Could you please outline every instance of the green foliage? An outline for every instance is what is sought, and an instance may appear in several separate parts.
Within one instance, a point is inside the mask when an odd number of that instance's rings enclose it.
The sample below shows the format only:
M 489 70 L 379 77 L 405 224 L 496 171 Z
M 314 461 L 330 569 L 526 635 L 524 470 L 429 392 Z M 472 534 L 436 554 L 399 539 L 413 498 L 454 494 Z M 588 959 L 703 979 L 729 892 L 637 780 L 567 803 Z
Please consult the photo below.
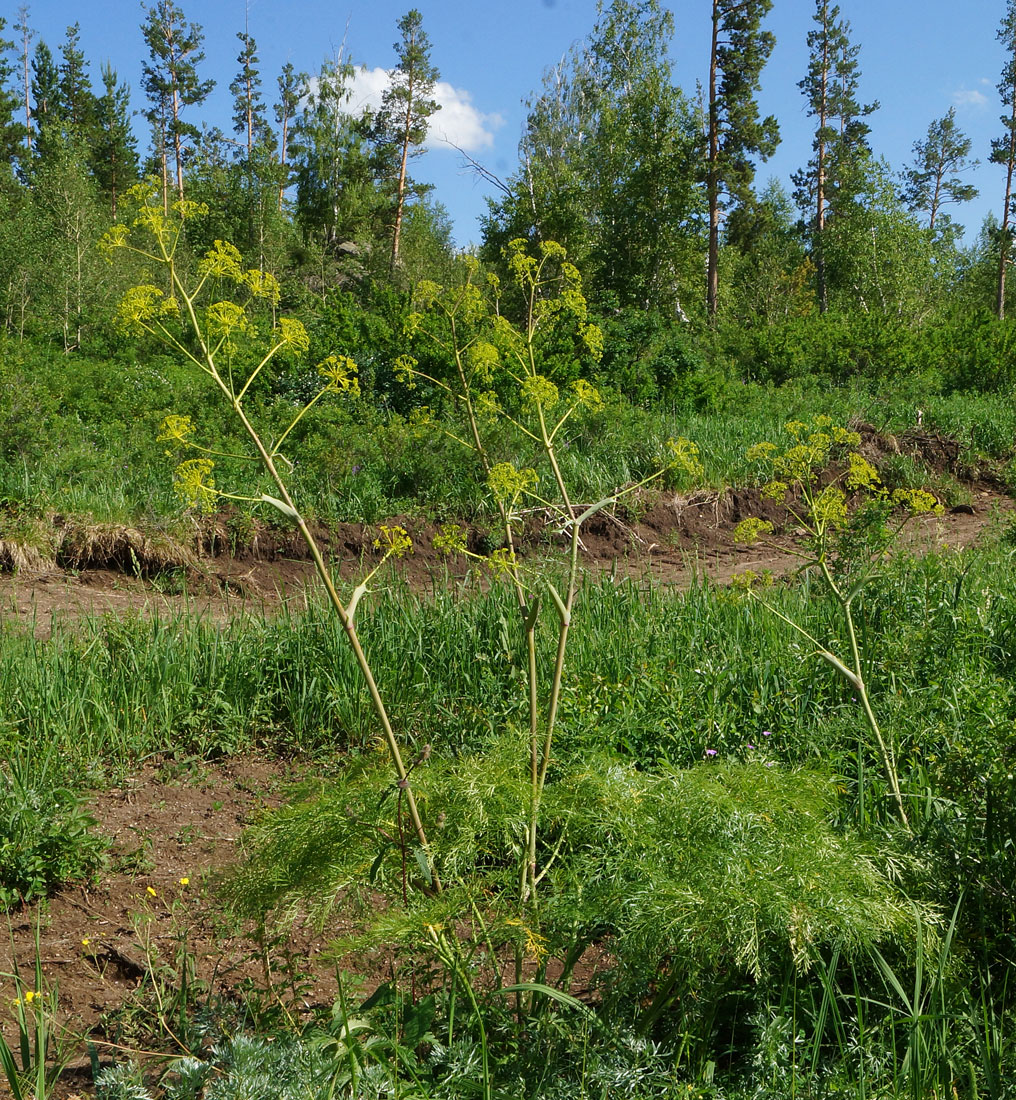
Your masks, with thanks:
M 695 167 L 700 140 L 692 106 L 674 82 L 665 47 L 674 30 L 671 13 L 654 0 L 638 3 L 618 0 L 598 5 L 598 20 L 587 42 L 574 48 L 566 60 L 547 74 L 543 91 L 531 104 L 522 145 L 526 165 L 510 180 L 508 196 L 491 204 L 484 234 L 484 255 L 494 263 L 510 240 L 558 241 L 587 276 L 592 303 L 616 301 L 623 307 L 671 312 L 695 300 L 701 205 Z
M 53 773 L 51 760 L 43 759 L 41 763 L 30 754 L 10 756 L 6 768 L 0 771 L 0 907 L 11 908 L 22 902 L 45 896 L 54 888 L 66 882 L 89 877 L 100 865 L 105 842 L 91 832 L 94 821 L 84 807 L 83 799 Z
M 722 391 L 722 383 L 708 371 L 704 355 L 685 326 L 658 313 L 629 309 L 613 315 L 605 325 L 604 355 L 593 377 L 599 385 L 619 393 L 634 404 L 646 407 L 659 403 L 669 406 L 691 405 L 696 408 L 714 407 Z
M 936 221 L 940 219 L 940 231 L 945 238 L 955 237 L 960 231 L 942 211 L 943 205 L 970 201 L 978 195 L 977 187 L 962 181 L 960 174 L 977 166 L 977 162 L 968 159 L 972 143 L 956 125 L 955 107 L 950 107 L 945 116 L 932 122 L 929 126 L 925 140 L 914 142 L 915 162 L 904 173 L 906 184 L 904 199 L 913 211 L 928 212 L 930 229 L 935 230 Z
M 384 193 L 390 198 L 392 228 L 391 267 L 393 273 L 399 260 L 403 220 L 408 197 L 424 194 L 429 189 L 414 182 L 407 174 L 408 159 L 422 152 L 430 118 L 441 106 L 432 97 L 440 74 L 430 57 L 431 45 L 418 9 L 413 8 L 398 21 L 401 39 L 394 44 L 398 63 L 391 71 L 371 132 L 375 168 Z

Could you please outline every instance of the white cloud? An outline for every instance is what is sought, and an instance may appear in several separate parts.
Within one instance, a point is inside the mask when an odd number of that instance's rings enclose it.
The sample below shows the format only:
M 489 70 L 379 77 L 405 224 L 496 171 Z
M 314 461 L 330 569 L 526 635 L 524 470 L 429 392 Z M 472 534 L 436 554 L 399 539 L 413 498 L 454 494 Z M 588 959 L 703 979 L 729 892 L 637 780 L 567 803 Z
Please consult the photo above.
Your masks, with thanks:
M 504 123 L 503 117 L 495 113 L 486 114 L 479 111 L 473 106 L 471 94 L 467 91 L 455 88 L 446 82 L 440 82 L 435 85 L 435 98 L 441 105 L 441 110 L 430 119 L 430 130 L 436 142 L 451 143 L 468 152 L 492 147 L 494 140 L 494 131 Z
M 446 82 L 438 82 L 434 89 L 434 98 L 442 108 L 429 118 L 428 148 L 451 148 L 453 144 L 469 153 L 491 147 L 494 141 L 494 131 L 503 124 L 503 118 L 495 113 L 484 113 L 477 110 L 468 91 L 456 88 Z M 369 108 L 376 110 L 380 105 L 382 95 L 389 82 L 389 72 L 381 68 L 370 69 L 363 67 L 355 71 L 350 87 L 349 109 L 351 113 L 358 114 Z
M 956 107 L 977 108 L 985 107 L 988 103 L 988 97 L 981 92 L 975 89 L 960 89 L 953 93 L 953 102 Z

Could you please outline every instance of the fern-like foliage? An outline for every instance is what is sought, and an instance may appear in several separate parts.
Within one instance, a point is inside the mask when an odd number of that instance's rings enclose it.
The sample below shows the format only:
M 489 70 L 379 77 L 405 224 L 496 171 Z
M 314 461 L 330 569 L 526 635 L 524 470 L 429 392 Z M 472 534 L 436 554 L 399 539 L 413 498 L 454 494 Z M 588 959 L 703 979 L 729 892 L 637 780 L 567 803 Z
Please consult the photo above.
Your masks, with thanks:
M 227 887 L 233 903 L 246 916 L 292 917 L 309 911 L 324 919 L 335 904 L 364 900 L 362 932 L 342 947 L 395 943 L 417 951 L 432 942 L 434 927 L 457 929 L 468 938 L 483 937 L 487 949 L 513 945 L 543 966 L 548 956 L 566 960 L 594 941 L 609 944 L 618 982 L 626 986 L 691 988 L 707 974 L 734 973 L 758 982 L 791 966 L 802 972 L 835 943 L 845 955 L 879 944 L 912 937 L 914 906 L 895 884 L 889 867 L 860 836 L 837 826 L 837 793 L 824 773 L 744 764 L 706 764 L 683 771 L 650 774 L 608 758 L 560 771 L 547 786 L 543 804 L 542 865 L 549 867 L 538 922 L 513 901 L 525 839 L 526 790 L 514 766 L 522 738 L 508 733 L 475 757 L 426 762 L 413 779 L 446 882 L 442 897 L 411 890 L 403 903 L 403 875 L 419 884 L 427 864 L 414 853 L 409 830 L 398 822 L 398 794 L 382 764 L 357 763 L 344 778 L 265 818 L 250 835 L 247 859 Z M 378 891 L 390 898 L 387 906 L 377 907 Z M 934 913 L 921 914 L 926 926 L 934 926 Z

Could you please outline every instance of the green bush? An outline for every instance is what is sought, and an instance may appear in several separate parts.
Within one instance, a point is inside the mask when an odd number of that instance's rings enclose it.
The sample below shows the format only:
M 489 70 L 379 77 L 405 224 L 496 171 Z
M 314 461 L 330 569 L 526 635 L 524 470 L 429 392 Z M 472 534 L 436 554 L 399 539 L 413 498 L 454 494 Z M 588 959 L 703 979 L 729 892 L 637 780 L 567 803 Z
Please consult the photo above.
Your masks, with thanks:
M 96 821 L 85 810 L 81 797 L 51 776 L 46 763 L 34 770 L 28 757 L 13 757 L 5 769 L 0 769 L 0 907 L 10 908 L 24 901 L 43 896 L 66 881 L 88 877 L 100 864 L 107 843 L 91 831 Z

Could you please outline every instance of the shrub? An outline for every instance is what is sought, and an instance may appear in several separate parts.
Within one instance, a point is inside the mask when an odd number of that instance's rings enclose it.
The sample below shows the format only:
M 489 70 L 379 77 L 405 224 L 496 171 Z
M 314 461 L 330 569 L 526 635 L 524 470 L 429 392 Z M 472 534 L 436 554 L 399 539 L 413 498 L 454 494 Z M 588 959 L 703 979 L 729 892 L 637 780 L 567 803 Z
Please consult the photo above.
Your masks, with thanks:
M 29 758 L 15 756 L 0 774 L 0 906 L 7 908 L 44 895 L 63 882 L 88 876 L 100 865 L 106 842 L 90 831 L 95 821 L 86 811 L 79 796 L 51 776 L 46 762 L 34 775 Z

